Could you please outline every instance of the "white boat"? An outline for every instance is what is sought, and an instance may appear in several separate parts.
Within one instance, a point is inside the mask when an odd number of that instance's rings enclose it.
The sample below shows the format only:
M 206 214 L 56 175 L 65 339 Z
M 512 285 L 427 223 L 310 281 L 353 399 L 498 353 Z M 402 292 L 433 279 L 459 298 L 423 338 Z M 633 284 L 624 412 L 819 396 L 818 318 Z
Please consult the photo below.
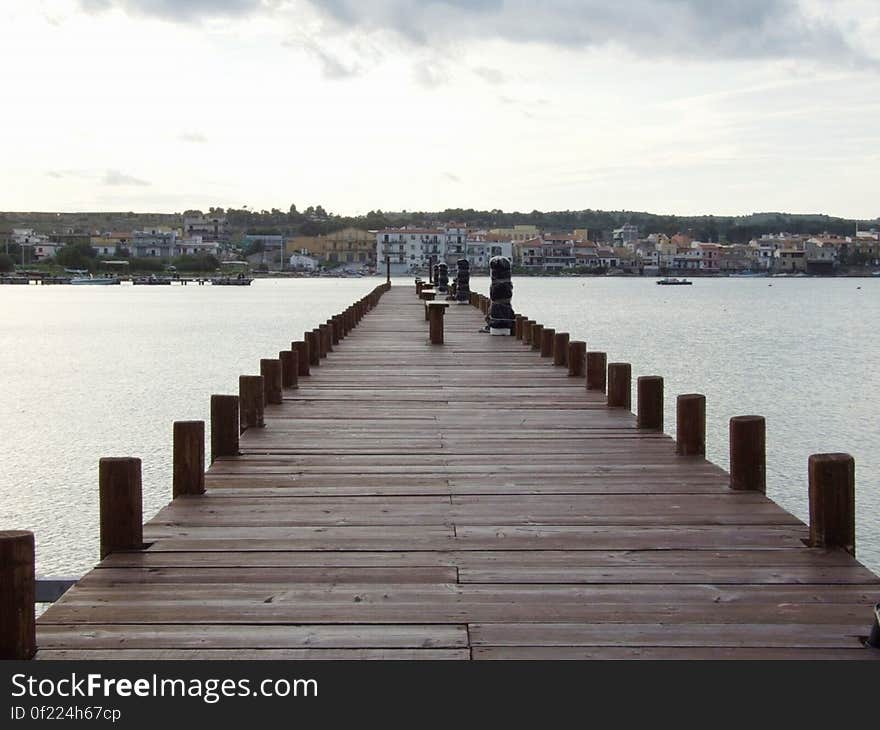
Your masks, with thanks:
M 655 283 L 658 285 L 692 285 L 692 282 L 686 279 L 670 278 L 667 277 L 659 280 Z
M 115 277 L 94 277 L 90 275 L 86 277 L 82 276 L 75 277 L 70 280 L 70 285 L 120 285 L 120 280 Z

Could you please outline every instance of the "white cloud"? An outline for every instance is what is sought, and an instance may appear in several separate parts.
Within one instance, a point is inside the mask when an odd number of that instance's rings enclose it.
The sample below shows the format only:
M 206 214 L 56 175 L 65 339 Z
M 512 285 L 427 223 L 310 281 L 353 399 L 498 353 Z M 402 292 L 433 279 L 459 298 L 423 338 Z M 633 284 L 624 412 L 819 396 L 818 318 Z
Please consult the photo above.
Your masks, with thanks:
M 506 78 L 503 72 L 500 69 L 483 66 L 473 68 L 473 72 L 488 83 L 494 85 L 499 85 L 505 82 Z
M 108 186 L 149 186 L 151 183 L 145 180 L 123 173 L 118 170 L 108 169 L 101 179 L 102 184 Z

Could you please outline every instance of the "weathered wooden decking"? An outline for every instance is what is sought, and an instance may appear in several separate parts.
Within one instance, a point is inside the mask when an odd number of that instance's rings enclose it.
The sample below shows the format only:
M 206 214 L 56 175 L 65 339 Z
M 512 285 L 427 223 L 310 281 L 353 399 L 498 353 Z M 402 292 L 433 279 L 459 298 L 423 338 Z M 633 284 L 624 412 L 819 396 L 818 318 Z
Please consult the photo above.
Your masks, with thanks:
M 632 414 L 606 408 L 603 398 L 513 338 L 480 335 L 481 315 L 471 306 L 451 306 L 446 316 L 446 345 L 429 346 L 423 308 L 410 287 L 396 287 L 279 406 L 266 406 L 266 428 L 242 435 L 242 456 L 217 461 L 208 471 L 206 496 L 178 498 L 145 526 L 145 551 L 111 555 L 41 617 L 38 624 L 38 658 L 755 658 L 878 658 L 879 652 L 861 646 L 880 592 L 879 579 L 843 552 L 805 548 L 806 528 L 800 521 L 758 493 L 731 492 L 725 471 L 701 458 L 676 457 L 670 437 L 637 431 Z

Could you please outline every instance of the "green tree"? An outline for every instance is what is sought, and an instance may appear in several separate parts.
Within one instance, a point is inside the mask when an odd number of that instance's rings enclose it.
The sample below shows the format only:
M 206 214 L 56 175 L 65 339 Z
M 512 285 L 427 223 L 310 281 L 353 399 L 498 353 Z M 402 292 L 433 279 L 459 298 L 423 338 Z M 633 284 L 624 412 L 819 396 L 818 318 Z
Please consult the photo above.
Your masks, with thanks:
M 144 271 L 155 272 L 163 271 L 165 267 L 163 260 L 157 257 L 144 257 L 142 258 L 130 258 L 130 267 L 129 267 L 132 272 Z
M 0 253 L 0 272 L 10 272 L 14 270 L 15 266 L 14 260 L 11 256 L 4 253 Z
M 62 266 L 69 268 L 86 269 L 92 270 L 95 266 L 96 252 L 90 245 L 79 243 L 66 245 L 57 252 L 55 258 L 57 263 Z
M 172 262 L 178 271 L 190 272 L 197 271 L 201 272 L 208 271 L 214 271 L 220 267 L 219 260 L 214 256 L 209 254 L 207 255 L 186 255 L 175 258 Z
M 245 251 L 245 255 L 248 256 L 265 251 L 265 242 L 261 239 L 255 239 L 246 246 Z

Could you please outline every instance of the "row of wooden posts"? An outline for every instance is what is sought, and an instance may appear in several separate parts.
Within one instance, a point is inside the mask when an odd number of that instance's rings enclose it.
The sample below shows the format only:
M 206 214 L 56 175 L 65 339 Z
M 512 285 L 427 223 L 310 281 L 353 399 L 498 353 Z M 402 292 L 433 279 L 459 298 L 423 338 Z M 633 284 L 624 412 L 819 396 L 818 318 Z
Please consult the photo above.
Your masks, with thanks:
M 814 547 L 840 548 L 855 556 L 855 466 L 853 457 L 847 453 L 812 454 L 808 460 L 809 510 L 809 544 Z M 557 366 L 567 368 L 569 376 L 583 379 L 586 391 L 605 392 L 608 408 L 631 409 L 632 369 L 631 363 L 617 362 L 608 363 L 606 352 L 587 350 L 586 342 L 570 340 L 569 334 L 543 325 L 519 313 L 515 319 L 515 337 Z M 766 493 L 766 426 L 764 417 L 755 414 L 731 417 L 729 426 L 730 489 Z M 676 451 L 680 456 L 705 456 L 706 426 L 706 397 L 701 394 L 684 394 L 676 397 Z M 636 379 L 636 420 L 638 429 L 662 432 L 664 427 L 664 379 L 656 375 L 646 375 Z M 471 292 L 471 304 L 488 315 L 489 300 L 485 295 Z
M 219 458 L 239 455 L 239 435 L 249 428 L 264 427 L 265 404 L 281 404 L 284 388 L 297 388 L 300 376 L 307 376 L 358 324 L 391 286 L 387 283 L 377 287 L 370 293 L 317 328 L 305 333 L 303 340 L 292 343 L 291 349 L 280 352 L 277 359 L 260 360 L 260 375 L 244 375 L 239 378 L 239 395 L 212 395 L 210 402 L 211 439 L 211 462 Z M 0 659 L 30 659 L 36 652 L 35 615 L 35 595 L 36 591 L 34 535 L 29 530 L 0 531 Z M 126 457 L 99 459 L 99 511 L 101 560 L 114 552 L 137 551 L 144 549 L 141 459 Z M 205 421 L 178 421 L 173 424 L 173 498 L 205 494 Z

